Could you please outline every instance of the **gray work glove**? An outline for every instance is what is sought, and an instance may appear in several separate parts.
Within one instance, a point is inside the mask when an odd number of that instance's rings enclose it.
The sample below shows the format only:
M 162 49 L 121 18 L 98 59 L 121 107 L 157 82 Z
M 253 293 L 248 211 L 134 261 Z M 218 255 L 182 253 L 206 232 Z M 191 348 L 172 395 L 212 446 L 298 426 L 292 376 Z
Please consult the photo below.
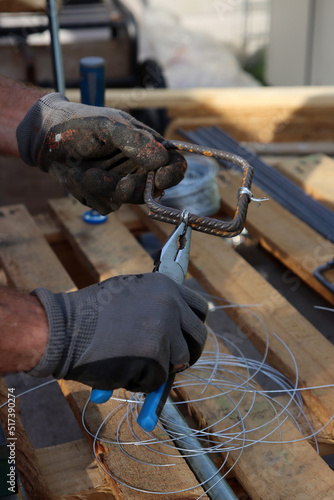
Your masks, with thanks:
M 186 162 L 183 156 L 176 152 L 168 152 L 162 145 L 163 137 L 153 130 L 126 113 L 117 109 L 96 107 L 71 102 L 60 93 L 51 93 L 38 100 L 29 111 L 17 129 L 17 139 L 19 151 L 23 161 L 29 165 L 37 166 L 42 170 L 56 177 L 62 186 L 83 204 L 93 208 L 103 215 L 116 210 L 124 203 L 143 203 L 143 195 L 148 171 L 156 171 L 155 186 L 159 192 L 182 181 L 186 168 Z
M 46 311 L 49 324 L 49 338 L 46 350 L 38 365 L 29 374 L 42 377 L 52 375 L 57 378 L 76 380 L 101 390 L 111 390 L 122 387 L 132 391 L 151 392 L 161 386 L 171 371 L 177 371 L 195 363 L 202 353 L 207 334 L 204 322 L 207 312 L 207 303 L 196 293 L 159 273 L 119 276 L 72 293 L 53 293 L 43 288 L 38 288 L 33 292 L 40 300 Z

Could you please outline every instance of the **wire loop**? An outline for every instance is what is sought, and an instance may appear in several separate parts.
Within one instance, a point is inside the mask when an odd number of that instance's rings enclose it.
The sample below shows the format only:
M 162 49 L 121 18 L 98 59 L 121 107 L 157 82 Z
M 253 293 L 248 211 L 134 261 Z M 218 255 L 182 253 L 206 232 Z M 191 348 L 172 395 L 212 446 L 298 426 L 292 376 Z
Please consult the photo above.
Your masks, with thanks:
M 264 201 L 269 201 L 269 198 L 267 197 L 255 198 L 252 193 L 251 190 L 245 187 L 241 187 L 238 191 L 238 196 L 239 196 L 243 194 L 247 194 L 249 198 L 249 201 L 253 201 L 258 203 L 259 204 Z

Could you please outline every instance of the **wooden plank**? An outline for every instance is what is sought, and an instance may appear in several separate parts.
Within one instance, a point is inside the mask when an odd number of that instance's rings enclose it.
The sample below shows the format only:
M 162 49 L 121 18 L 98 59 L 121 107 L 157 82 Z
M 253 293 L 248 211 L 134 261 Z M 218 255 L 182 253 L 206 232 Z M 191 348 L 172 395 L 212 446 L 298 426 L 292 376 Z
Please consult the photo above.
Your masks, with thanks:
M 174 449 L 174 457 L 163 457 L 140 446 L 127 446 L 126 451 L 132 456 L 142 461 L 154 464 L 166 464 L 160 467 L 154 467 L 146 466 L 132 460 L 120 449 L 116 442 L 112 444 L 99 442 L 97 450 L 100 460 L 105 468 L 115 477 L 119 478 L 121 482 L 151 491 L 171 491 L 181 489 L 194 488 L 191 491 L 168 495 L 168 498 L 175 500 L 179 499 L 196 500 L 203 492 L 202 488 L 197 486 L 197 481 L 180 455 Z M 61 381 L 61 387 L 79 423 L 81 423 L 81 413 L 91 391 L 82 384 L 71 381 Z M 92 434 L 96 432 L 102 421 L 118 407 L 119 403 L 111 400 L 102 405 L 91 405 L 88 409 L 85 420 L 86 425 Z M 120 422 L 124 415 L 125 407 L 114 413 L 103 429 L 103 435 L 108 436 L 108 440 L 116 440 L 117 431 L 121 433 L 120 439 L 133 442 L 133 436 L 128 429 L 127 422 L 118 430 Z M 117 499 L 136 500 L 147 500 L 156 498 L 156 494 L 149 494 L 133 490 L 106 475 L 106 480 Z M 147 436 L 136 423 L 132 422 L 139 439 L 147 440 Z M 167 452 L 162 445 L 157 445 L 153 448 L 158 452 Z M 125 391 L 119 391 L 119 398 L 127 397 Z M 170 466 L 177 461 L 178 467 Z M 167 439 L 166 435 L 162 433 L 162 439 Z M 92 437 L 87 435 L 88 440 L 93 441 Z M 169 448 L 169 453 L 173 454 L 173 449 Z M 209 498 L 204 494 L 203 499 Z
M 102 486 L 103 482 L 103 476 L 94 458 L 93 454 L 87 445 L 86 440 L 82 439 L 54 446 L 37 449 L 35 451 L 39 465 L 39 469 L 46 480 L 52 495 L 58 497 L 88 490 L 95 490 Z
M 334 91 L 333 87 L 313 87 L 262 87 L 240 88 L 205 88 L 183 89 L 106 89 L 106 105 L 127 110 L 131 109 L 152 107 L 167 108 L 170 118 L 176 119 L 201 118 L 209 119 L 218 117 L 220 126 L 239 140 L 259 142 L 294 141 L 332 141 L 333 135 Z M 80 102 L 80 92 L 76 89 L 68 89 L 66 94 L 70 100 Z
M 193 116 L 186 116 L 191 113 L 185 109 L 184 115 L 178 116 L 176 110 L 164 134 L 166 138 L 184 140 L 184 137 L 178 134 L 178 129 L 189 130 L 194 130 L 200 127 L 210 127 L 215 126 L 219 127 L 239 141 L 264 144 L 269 143 L 291 143 L 312 141 L 314 143 L 330 142 L 333 135 L 332 126 L 324 116 L 313 114 L 313 110 L 307 108 L 296 112 L 292 109 L 282 109 L 274 107 L 269 111 L 258 112 L 253 108 L 245 109 L 244 113 L 240 110 L 227 105 L 226 109 L 207 109 L 204 115 L 204 109 L 199 110 L 195 107 L 192 111 Z
M 285 157 L 265 157 L 264 161 L 271 165 L 303 189 L 309 195 L 325 205 L 331 210 L 334 210 L 334 160 L 323 154 L 313 154 L 308 156 L 287 158 Z
M 229 396 L 230 400 L 222 398 L 209 399 L 196 404 L 196 412 L 192 412 L 192 405 L 189 405 L 191 414 L 202 414 L 213 432 L 222 431 L 224 438 L 216 438 L 216 442 L 228 443 L 228 447 L 237 447 L 235 451 L 230 451 L 227 460 L 242 485 L 253 500 L 272 499 L 270 500 L 291 499 L 301 500 L 312 498 L 316 494 L 317 498 L 331 500 L 334 486 L 334 473 L 299 432 L 290 420 L 284 420 L 286 413 L 280 417 L 280 430 L 276 430 L 278 423 L 277 415 L 282 409 L 276 405 L 277 414 L 269 402 L 258 398 L 255 403 L 252 400 L 253 394 L 245 394 L 241 402 L 240 394 L 230 391 Z M 188 386 L 187 391 L 187 397 L 198 399 L 198 389 Z M 258 441 L 266 437 L 271 443 L 260 442 L 249 446 L 249 440 Z M 240 456 L 240 449 L 244 432 L 246 440 L 244 449 Z M 280 397 L 280 403 L 288 404 L 287 398 Z M 228 352 L 219 341 L 220 352 Z M 233 412 L 233 405 L 231 401 L 238 403 L 237 409 Z M 215 391 L 208 390 L 206 396 L 214 395 Z M 238 424 L 241 414 L 244 418 L 243 424 Z M 295 444 L 280 442 L 284 441 L 295 440 Z M 248 410 L 254 404 L 253 411 Z M 212 422 L 221 422 L 213 426 Z
M 242 479 L 243 485 L 248 492 L 251 491 L 254 498 L 262 498 L 256 493 L 257 487 L 259 482 L 261 483 L 261 495 L 264 494 L 263 498 L 268 498 L 269 491 L 273 498 L 278 498 L 278 494 L 286 483 L 286 477 L 291 475 L 295 478 L 293 484 L 290 482 L 289 486 L 285 486 L 287 495 L 287 498 L 291 498 L 292 492 L 300 490 L 303 486 L 303 492 L 310 493 L 316 487 L 322 497 L 326 498 L 326 494 L 329 486 L 334 487 L 334 475 L 330 475 L 330 470 L 312 448 L 308 443 L 304 442 L 297 445 L 295 453 L 295 465 L 288 464 L 288 467 L 284 469 L 284 460 L 289 451 L 285 445 L 279 445 L 277 450 L 271 451 L 272 455 L 275 456 L 284 474 L 280 479 L 275 481 L 275 488 L 272 484 L 272 478 L 264 473 L 266 467 L 269 451 L 267 444 L 267 452 L 263 461 L 263 453 L 255 452 L 257 463 L 262 473 L 263 480 L 259 481 L 258 474 L 258 470 L 254 473 L 252 466 L 252 462 L 248 462 L 246 457 L 242 459 L 238 465 L 238 474 Z M 124 456 L 118 455 L 117 449 L 105 454 L 103 461 L 117 477 L 126 466 L 124 462 Z M 299 474 L 305 462 L 304 458 L 306 455 L 315 458 L 308 463 L 308 469 L 314 466 L 318 471 L 316 475 L 317 478 L 316 483 L 309 482 L 305 487 L 305 477 Z M 129 472 L 128 481 L 138 484 L 142 484 L 143 469 L 136 464 Z M 75 400 L 73 404 L 79 409 L 85 403 L 79 400 L 82 396 L 81 391 L 72 386 L 69 397 Z M 124 229 L 118 233 L 118 243 L 126 253 L 126 246 L 123 242 L 127 240 L 126 230 Z M 162 489 L 158 484 L 153 482 L 156 475 L 151 476 L 151 482 L 150 486 L 153 490 L 166 489 L 166 483 Z M 290 435 L 295 439 L 301 439 L 302 436 L 290 425 Z M 210 420 L 210 413 L 205 403 L 202 409 L 205 418 Z M 91 256 L 88 252 L 86 257 L 95 260 L 94 249 L 90 248 Z M 166 238 L 171 226 L 167 226 L 167 232 L 162 236 Z M 133 499 L 140 498 L 139 493 L 134 493 Z M 155 457 L 150 455 L 149 460 L 153 462 Z M 133 272 L 138 272 L 136 263 Z M 238 453 L 234 453 L 234 459 L 236 460 Z M 163 475 L 158 482 L 165 480 Z M 210 421 L 216 421 L 217 415 Z M 78 228 L 74 227 L 75 235 Z M 67 219 L 68 221 L 69 215 L 67 210 Z M 180 488 L 186 487 L 183 484 Z M 253 461 L 256 459 L 252 456 Z M 122 484 L 118 487 L 122 488 Z M 282 459 L 280 453 L 282 452 Z
M 334 86 L 304 86 L 282 87 L 274 86 L 272 87 L 259 87 L 211 88 L 173 89 L 106 89 L 106 102 L 108 106 L 119 108 L 121 104 L 129 108 L 158 107 L 185 107 L 196 104 L 204 104 L 205 102 L 218 103 L 232 106 L 237 109 L 243 110 L 246 106 L 261 110 L 265 109 L 272 110 L 274 106 L 288 106 L 296 110 L 306 107 L 326 111 L 330 106 L 334 106 Z M 81 102 L 80 89 L 66 89 L 66 95 L 71 101 Z
M 15 465 L 18 471 L 26 494 L 29 500 L 51 500 L 52 496 L 45 477 L 40 473 L 38 461 L 33 447 L 25 431 L 20 417 L 18 408 L 16 408 L 15 419 Z M 0 406 L 8 400 L 8 388 L 4 381 L 0 376 Z M 8 417 L 7 407 L 0 408 L 0 419 L 3 428 L 7 433 Z
M 334 244 L 327 240 L 306 224 L 272 199 L 258 207 L 256 203 L 250 203 L 248 211 L 246 227 L 259 241 L 263 247 L 271 253 L 311 287 L 325 298 L 330 304 L 334 305 L 334 295 L 314 277 L 313 273 L 316 268 L 332 259 L 334 254 Z M 223 210 L 232 215 L 235 209 L 237 192 L 240 185 L 240 177 L 234 173 L 226 171 L 220 175 L 219 188 Z M 256 199 L 267 195 L 256 186 L 252 186 L 252 191 Z M 287 274 L 284 279 L 290 279 Z
M 39 286 L 43 286 L 47 287 L 54 292 L 74 290 L 75 287 L 70 277 L 64 270 L 59 262 L 55 257 L 51 249 L 43 237 L 36 224 L 23 205 L 15 205 L 7 207 L 0 208 L 0 232 L 7 236 L 0 241 L 0 261 L 9 279 L 9 282 L 18 288 L 29 292 Z M 38 264 L 35 268 L 31 268 L 31 261 L 37 260 Z
M 117 500 L 116 497 L 112 494 L 108 485 L 102 485 L 96 488 L 87 490 L 83 490 L 78 493 L 69 494 L 58 496 L 53 498 L 52 500 Z
M 11 214 L 11 224 L 7 222 L 9 208 L 2 208 L 4 216 L 0 218 L 0 232 L 5 227 L 11 247 L 15 250 L 13 258 L 8 266 L 9 275 L 13 284 L 29 291 L 40 283 L 36 282 L 35 272 L 47 288 L 58 291 L 62 290 L 62 286 L 67 283 L 68 288 L 75 289 L 74 285 L 46 243 L 32 219 L 23 207 L 14 210 Z M 147 271 L 151 271 L 153 266 L 151 258 L 147 254 L 143 255 L 139 250 L 141 248 L 126 228 L 115 219 L 116 236 L 120 239 L 115 241 L 115 235 L 112 231 L 108 233 L 110 238 L 104 239 L 101 234 L 102 241 L 109 251 L 99 253 L 99 247 L 101 240 L 97 238 L 94 246 L 92 239 L 85 250 L 89 257 L 91 255 L 98 268 L 95 272 L 100 273 L 102 267 L 107 275 L 117 272 L 117 263 L 125 272 L 134 272 L 134 268 L 139 272 L 143 272 L 146 266 Z M 194 485 L 194 478 L 189 468 L 186 466 L 172 471 L 168 467 L 164 468 L 164 475 L 166 484 L 178 478 L 180 482 L 189 481 Z M 123 500 L 148 497 L 133 496 L 133 492 L 111 480 L 113 491 L 117 498 Z M 90 390 L 85 386 L 78 384 L 79 399 L 83 406 L 72 405 L 72 408 L 76 407 L 75 415 L 81 423 L 81 412 Z M 73 401 L 78 394 L 70 395 L 70 389 L 74 383 L 62 381 L 61 386 L 64 394 Z M 204 491 L 200 488 L 196 488 L 193 494 L 173 497 L 195 499 Z M 42 258 L 45 254 L 49 270 L 45 268 L 43 274 L 39 273 Z M 0 246 L 0 258 L 5 262 L 8 252 L 8 247 Z M 100 408 L 96 407 L 93 417 L 94 422 L 101 423 Z M 112 252 L 113 246 L 117 255 L 115 260 L 108 260 L 108 254 Z M 117 253 L 117 247 L 121 247 L 122 251 L 129 254 L 129 263 L 126 262 L 126 255 L 122 257 L 122 252 Z M 107 258 L 107 264 L 112 267 L 105 270 L 103 258 L 105 254 Z M 21 232 L 21 224 L 25 223 L 24 238 Z M 77 209 L 76 203 L 73 202 L 74 216 Z M 37 251 L 33 252 L 31 248 L 35 242 Z M 101 405 L 103 411 L 107 411 L 108 405 Z M 77 217 L 69 216 L 70 221 Z M 82 392 L 86 396 L 82 400 Z M 71 211 L 70 206 L 64 205 Z M 88 230 L 84 225 L 83 231 Z M 57 268 L 57 274 L 53 271 Z M 1 225 L 4 220 L 4 226 Z
M 294 483 L 290 482 L 290 486 L 286 486 L 287 498 L 292 498 L 292 492 L 300 490 L 309 493 L 316 487 L 317 491 L 321 491 L 320 495 L 326 498 L 330 498 L 327 494 L 329 487 L 334 488 L 334 475 L 330 475 L 330 470 L 321 459 L 314 451 L 308 443 L 302 442 L 296 446 L 295 457 L 295 465 L 293 466 L 289 463 L 287 468 L 284 469 L 283 464 L 286 456 L 289 452 L 285 445 L 279 447 L 277 460 L 285 474 L 282 478 L 282 484 L 276 481 L 274 487 L 272 483 L 272 478 L 261 481 L 261 496 L 256 493 L 257 486 L 259 482 L 258 469 L 256 474 L 250 472 L 252 469 L 252 462 L 243 459 L 238 465 L 243 484 L 247 491 L 251 491 L 255 499 L 261 497 L 265 491 L 263 498 L 268 497 L 269 491 L 273 498 L 278 498 L 283 485 L 287 485 L 286 477 L 292 476 L 295 478 Z M 313 458 L 308 465 L 308 469 L 317 470 L 317 483 L 308 482 L 305 486 L 305 476 L 296 473 L 301 471 L 305 465 L 304 456 L 312 456 Z M 104 463 L 108 465 L 116 476 L 120 469 L 116 466 L 123 460 L 122 456 L 115 459 L 115 456 L 109 452 L 104 458 Z M 265 456 L 257 450 L 255 454 L 257 462 L 262 473 L 262 478 L 267 477 L 264 471 L 267 465 L 269 453 L 276 454 L 268 449 Z M 302 437 L 291 424 L 289 430 L 291 438 L 299 439 Z M 140 473 L 137 469 L 132 469 L 133 476 L 129 474 L 128 479 L 130 481 L 136 482 Z M 125 253 L 126 249 L 122 243 L 128 237 L 122 236 L 121 231 L 118 235 L 119 239 L 119 243 Z M 170 226 L 166 226 L 163 235 L 164 240 L 170 232 Z M 77 398 L 77 393 L 72 386 L 70 398 Z M 203 414 L 208 418 L 206 405 L 204 405 Z M 77 407 L 81 408 L 83 403 L 78 402 Z M 283 453 L 280 464 L 280 451 Z M 140 498 L 137 492 L 134 498 Z M 94 251 L 91 258 L 94 260 Z M 122 233 L 126 232 L 124 227 Z M 256 460 L 253 455 L 252 460 Z M 124 471 L 124 464 L 122 468 Z
M 78 257 L 81 261 L 88 269 L 93 277 L 98 281 L 116 275 L 146 272 L 150 272 L 153 267 L 151 258 L 148 255 L 138 244 L 134 236 L 128 231 L 118 219 L 117 214 L 110 214 L 106 223 L 99 225 L 92 225 L 85 223 L 82 219 L 82 213 L 88 209 L 72 198 L 53 199 L 49 202 L 52 212 L 63 228 Z
M 0 226 L 0 232 L 5 233 L 7 237 L 0 245 L 0 259 L 5 268 L 11 284 L 20 289 L 29 291 L 39 286 L 45 286 L 56 292 L 76 289 L 74 284 L 48 245 L 34 221 L 27 211 L 24 206 L 1 207 Z M 41 472 L 32 446 L 25 435 L 20 419 L 18 426 L 20 435 L 17 459 L 18 470 L 21 474 L 24 485 L 30 498 L 46 500 L 52 496 L 48 488 L 46 479 Z M 46 486 L 40 487 L 44 482 Z M 4 409 L 0 415 L 3 416 Z M 36 263 L 32 266 L 32 262 Z
M 61 229 L 59 222 L 53 217 L 48 213 L 42 213 L 32 216 L 35 222 L 44 236 L 50 244 L 58 243 L 64 240 L 65 236 Z M 137 216 L 127 205 L 123 205 L 117 212 L 117 216 L 120 221 L 133 233 L 139 233 L 144 232 L 145 228 L 140 220 Z
M 267 498 L 275 500 L 286 499 L 303 500 L 317 496 L 322 499 L 331 500 L 333 496 L 333 472 L 317 454 L 305 440 L 298 443 L 281 445 L 276 452 L 275 445 L 267 444 L 259 444 L 260 449 L 256 450 L 255 446 L 247 447 L 240 459 L 245 462 L 246 466 L 243 470 L 244 477 L 239 474 L 241 484 L 250 482 L 252 490 L 248 490 L 252 499 L 260 500 Z M 288 420 L 282 427 L 284 438 L 288 439 L 296 439 L 296 430 Z M 267 465 L 264 479 L 263 460 Z M 276 492 L 276 482 L 280 482 L 280 489 Z M 257 459 L 260 452 L 262 456 L 262 460 Z M 235 466 L 239 470 L 239 463 Z M 261 476 L 262 482 L 258 481 Z
M 210 237 L 210 244 L 212 241 L 216 241 L 216 240 L 222 243 L 221 240 L 215 239 L 217 238 Z M 81 386 L 81 389 L 80 386 L 78 390 L 79 394 L 80 392 L 82 393 L 85 388 L 83 387 L 85 386 Z M 321 494 L 323 498 L 326 498 L 325 493 L 324 491 L 321 491 Z M 274 485 L 270 484 L 270 492 L 274 491 L 273 490 L 273 486 Z M 290 497 L 288 494 L 287 498 L 293 498 L 292 493 L 292 489 Z M 260 481 L 261 481 L 261 477 L 260 474 L 257 480 Z M 170 226 L 166 226 L 168 227 L 168 234 L 170 231 Z M 73 388 L 70 389 L 71 394 L 73 394 Z M 305 480 L 305 476 L 301 477 L 301 480 Z M 268 463 L 268 455 L 266 455 L 266 460 Z M 84 398 L 84 400 L 86 400 L 87 394 L 86 394 Z M 263 475 L 263 466 L 262 469 L 260 469 Z M 207 257 L 205 257 L 204 261 L 208 260 L 207 259 Z M 207 235 L 203 235 L 207 238 L 209 238 Z M 140 497 L 136 496 L 132 498 L 138 498 Z M 117 460 L 113 462 L 116 462 L 116 466 L 117 464 Z M 139 264 L 135 264 L 136 267 Z M 99 417 L 98 421 L 101 421 Z M 86 392 L 90 393 L 88 392 L 86 388 Z M 209 255 L 209 259 L 210 261 L 210 257 Z M 217 273 L 217 269 L 215 272 Z M 252 300 L 253 301 L 254 301 L 253 297 Z M 318 477 L 322 477 L 321 475 Z M 278 496 L 275 498 L 279 498 Z M 80 405 L 82 409 L 82 407 L 80 404 L 79 407 Z M 284 470 L 287 471 L 287 469 Z M 221 280 L 221 275 L 220 278 Z M 291 473 L 291 468 L 290 471 Z
M 250 265 L 220 238 L 193 231 L 192 238 L 189 271 L 209 293 L 237 304 L 262 304 L 261 308 L 256 308 L 256 313 L 266 326 L 269 333 L 274 332 L 289 346 L 297 362 L 300 387 L 320 386 L 332 383 L 334 378 L 334 346 L 316 329 Z M 329 388 L 315 391 L 303 391 L 302 395 L 309 409 L 322 425 L 326 424 L 334 413 L 334 394 Z M 233 308 L 225 310 L 248 336 L 256 347 L 263 353 L 266 345 L 266 336 L 259 322 L 243 308 Z M 295 366 L 279 340 L 271 335 L 269 345 L 268 362 L 292 380 L 295 380 Z M 136 212 L 143 218 L 154 233 L 163 240 L 170 231 L 170 225 L 157 222 L 147 218 L 146 211 L 143 207 L 136 207 Z M 332 423 L 326 428 L 326 435 L 333 439 L 334 427 Z

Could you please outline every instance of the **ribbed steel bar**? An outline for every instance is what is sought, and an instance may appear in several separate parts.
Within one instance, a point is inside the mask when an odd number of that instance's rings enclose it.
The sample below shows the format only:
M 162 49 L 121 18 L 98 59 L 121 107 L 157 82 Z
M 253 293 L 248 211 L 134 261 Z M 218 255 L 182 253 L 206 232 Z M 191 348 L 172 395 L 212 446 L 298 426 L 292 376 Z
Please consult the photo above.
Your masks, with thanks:
M 231 162 L 241 168 L 243 176 L 240 190 L 237 195 L 237 204 L 235 213 L 232 220 L 224 221 L 189 213 L 188 218 L 188 225 L 195 230 L 223 237 L 232 237 L 238 235 L 243 230 L 251 194 L 250 190 L 254 173 L 254 169 L 249 164 L 246 160 L 237 155 L 226 152 L 216 149 L 209 149 L 197 145 L 184 143 L 177 141 L 164 141 L 163 144 L 166 149 L 174 149 L 185 152 L 188 152 L 226 161 Z M 154 171 L 148 175 L 144 197 L 145 202 L 150 210 L 149 216 L 160 221 L 177 224 L 182 220 L 182 211 L 161 205 L 153 198 L 154 184 Z

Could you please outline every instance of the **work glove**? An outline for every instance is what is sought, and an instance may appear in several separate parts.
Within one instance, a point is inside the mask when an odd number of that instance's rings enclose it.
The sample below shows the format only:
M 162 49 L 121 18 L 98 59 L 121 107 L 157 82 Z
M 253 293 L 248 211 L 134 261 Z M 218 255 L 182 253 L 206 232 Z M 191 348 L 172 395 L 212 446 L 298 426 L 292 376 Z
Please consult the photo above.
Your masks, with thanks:
M 42 170 L 56 177 L 62 186 L 83 204 L 93 208 L 103 215 L 116 210 L 124 203 L 143 203 L 143 197 L 148 171 L 156 170 L 155 185 L 158 192 L 175 185 L 182 180 L 186 169 L 186 162 L 183 156 L 175 151 L 168 152 L 161 143 L 163 137 L 125 112 L 111 108 L 104 108 L 69 102 L 67 98 L 58 93 L 51 93 L 38 100 L 29 111 L 17 129 L 17 141 L 21 157 L 27 165 L 37 166 Z
M 38 297 L 45 309 L 49 324 L 49 339 L 44 355 L 36 367 L 28 373 L 34 376 L 44 377 L 50 375 L 59 378 L 75 380 L 102 390 L 111 390 L 122 387 L 132 391 L 151 392 L 162 385 L 170 372 L 184 369 L 196 362 L 202 352 L 207 335 L 204 323 L 207 312 L 207 304 L 198 294 L 160 273 L 118 276 L 75 292 L 67 293 L 53 293 L 44 288 L 38 288 L 33 293 Z

